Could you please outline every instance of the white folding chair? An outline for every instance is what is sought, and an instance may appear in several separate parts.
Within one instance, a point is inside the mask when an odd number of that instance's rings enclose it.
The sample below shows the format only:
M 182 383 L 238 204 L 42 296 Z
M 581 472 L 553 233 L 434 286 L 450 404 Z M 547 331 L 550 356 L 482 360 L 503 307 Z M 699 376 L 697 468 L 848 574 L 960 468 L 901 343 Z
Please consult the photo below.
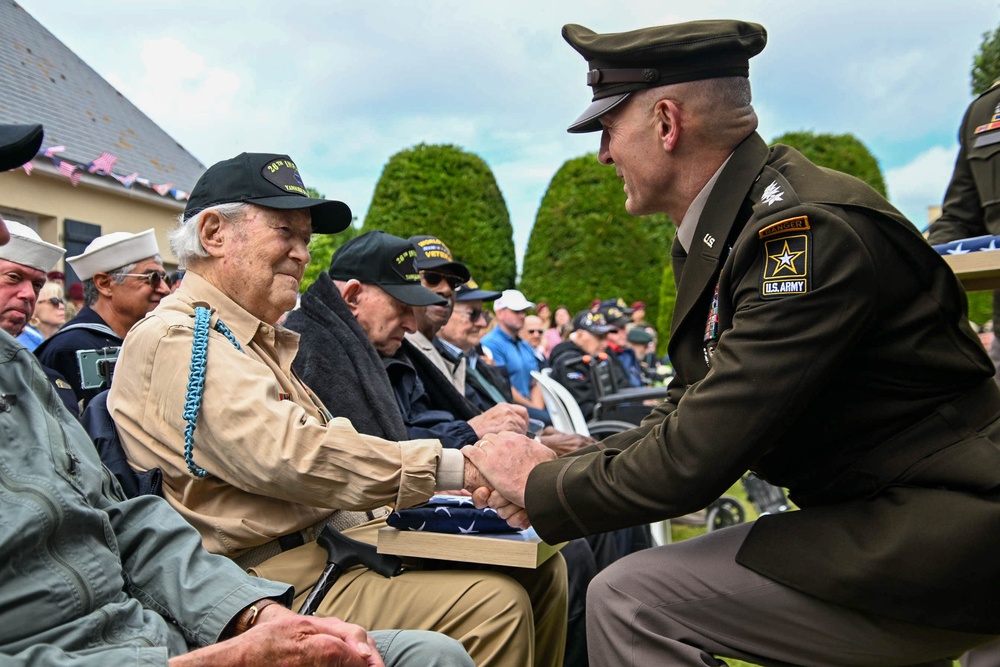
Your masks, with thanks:
M 553 378 L 539 371 L 531 371 L 531 375 L 538 383 L 542 390 L 543 396 L 554 428 L 565 433 L 576 433 L 590 437 L 590 433 L 586 420 L 576 401 L 570 392 Z

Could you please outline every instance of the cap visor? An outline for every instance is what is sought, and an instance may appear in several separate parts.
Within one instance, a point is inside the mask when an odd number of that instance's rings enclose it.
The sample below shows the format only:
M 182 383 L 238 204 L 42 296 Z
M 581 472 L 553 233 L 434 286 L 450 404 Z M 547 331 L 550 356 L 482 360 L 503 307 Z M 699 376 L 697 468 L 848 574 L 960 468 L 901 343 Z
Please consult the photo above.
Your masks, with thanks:
M 306 208 L 312 208 L 312 228 L 315 233 L 330 234 L 342 231 L 352 223 L 352 213 L 348 205 L 340 201 L 309 198 L 296 195 L 280 195 L 271 197 L 261 197 L 245 200 L 251 203 L 270 208 L 285 210 L 298 210 Z
M 585 133 L 598 131 L 602 131 L 602 126 L 599 120 L 600 117 L 622 103 L 629 95 L 629 93 L 622 94 L 608 97 L 594 101 L 566 130 L 570 133 Z
M 37 153 L 42 143 L 44 134 L 42 124 L 32 125 L 0 125 L 0 171 L 6 171 L 20 166 L 31 160 Z
M 456 293 L 456 301 L 460 302 L 465 301 L 481 300 L 486 301 L 492 301 L 498 298 L 502 293 L 500 292 L 476 289 L 476 290 L 465 291 Z
M 419 284 L 409 284 L 405 285 L 393 284 L 388 285 L 382 284 L 377 285 L 391 296 L 405 304 L 415 306 L 444 305 L 449 301 Z
M 582 327 L 582 329 L 591 333 L 595 335 L 605 335 L 611 332 L 615 328 L 610 326 L 604 325 L 599 325 L 601 326 Z

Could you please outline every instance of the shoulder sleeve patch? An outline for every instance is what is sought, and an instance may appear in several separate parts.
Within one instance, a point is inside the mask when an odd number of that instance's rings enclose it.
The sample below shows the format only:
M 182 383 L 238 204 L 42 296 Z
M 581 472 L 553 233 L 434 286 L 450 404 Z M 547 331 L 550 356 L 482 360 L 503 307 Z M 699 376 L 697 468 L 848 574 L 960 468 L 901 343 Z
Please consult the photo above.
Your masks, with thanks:
M 763 257 L 760 285 L 760 295 L 762 299 L 769 300 L 797 294 L 803 294 L 809 291 L 811 263 L 811 226 L 806 216 L 799 216 L 774 223 L 759 231 Z
M 768 237 L 780 234 L 784 232 L 810 230 L 811 228 L 807 216 L 799 216 L 774 223 L 760 230 L 758 234 L 760 239 L 764 239 Z

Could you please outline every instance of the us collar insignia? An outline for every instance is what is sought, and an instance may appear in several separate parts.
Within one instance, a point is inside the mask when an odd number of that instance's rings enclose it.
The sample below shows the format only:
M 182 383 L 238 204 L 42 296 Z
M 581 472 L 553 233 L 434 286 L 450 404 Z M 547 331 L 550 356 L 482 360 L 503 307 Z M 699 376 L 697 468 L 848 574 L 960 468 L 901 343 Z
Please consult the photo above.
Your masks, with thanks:
M 803 294 L 809 291 L 811 260 L 811 226 L 806 215 L 777 222 L 761 230 L 758 234 L 762 244 L 763 259 L 760 286 L 760 298 L 769 300 L 797 294 Z

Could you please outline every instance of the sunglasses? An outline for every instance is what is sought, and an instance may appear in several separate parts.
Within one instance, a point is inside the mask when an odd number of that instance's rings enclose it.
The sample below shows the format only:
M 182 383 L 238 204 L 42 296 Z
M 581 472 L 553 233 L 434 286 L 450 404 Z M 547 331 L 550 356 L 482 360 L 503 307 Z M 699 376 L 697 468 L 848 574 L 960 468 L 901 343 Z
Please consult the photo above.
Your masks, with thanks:
M 442 280 L 446 281 L 451 289 L 455 290 L 465 282 L 460 277 L 428 270 L 423 270 L 419 272 L 425 282 L 432 287 L 437 286 Z
M 161 283 L 165 284 L 169 289 L 173 282 L 168 274 L 153 271 L 149 273 L 131 274 L 122 274 L 127 277 L 135 277 L 144 279 L 147 281 L 151 288 L 155 290 L 159 288 Z
M 484 312 L 483 309 L 474 309 L 470 310 L 460 309 L 455 309 L 453 313 L 459 313 L 468 317 L 470 321 L 474 323 L 484 316 Z
M 63 299 L 56 297 L 53 297 L 43 300 L 51 305 L 51 306 L 56 307 L 63 305 L 65 305 L 65 301 Z
M 544 333 L 544 329 L 529 329 L 526 331 L 530 334 L 540 334 Z

